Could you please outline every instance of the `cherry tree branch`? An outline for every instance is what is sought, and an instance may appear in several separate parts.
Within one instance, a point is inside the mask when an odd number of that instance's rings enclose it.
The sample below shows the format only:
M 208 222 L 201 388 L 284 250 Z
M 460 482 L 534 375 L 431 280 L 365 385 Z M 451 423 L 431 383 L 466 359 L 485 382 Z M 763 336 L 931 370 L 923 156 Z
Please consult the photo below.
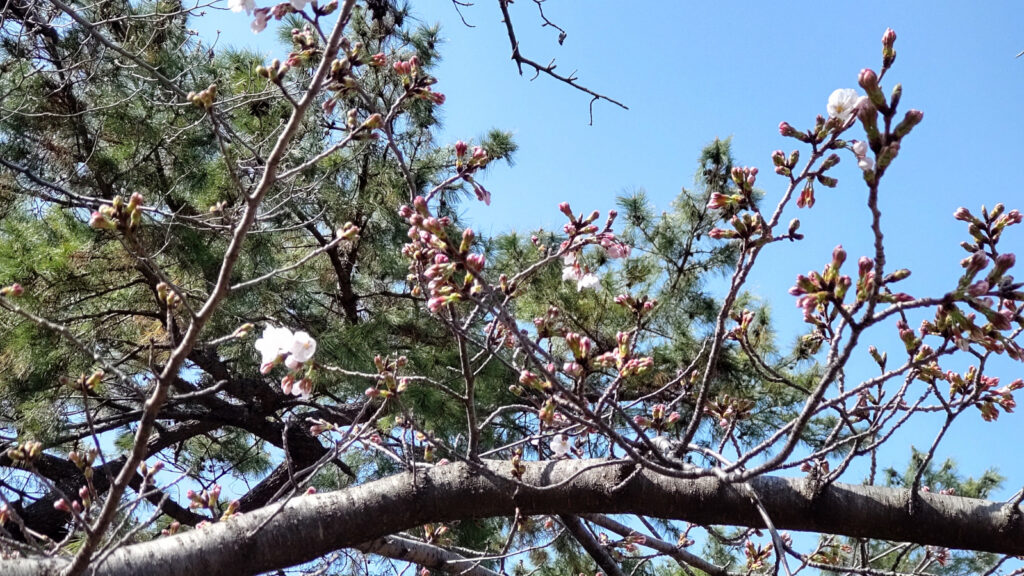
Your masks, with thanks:
M 525 463 L 518 482 L 511 463 L 490 460 L 480 464 L 457 463 L 404 473 L 335 492 L 294 498 L 282 511 L 273 505 L 205 528 L 116 550 L 96 572 L 97 576 L 128 576 L 144 565 L 147 576 L 174 576 L 184 573 L 254 574 L 307 562 L 329 552 L 428 523 L 498 516 L 554 514 L 632 513 L 709 525 L 728 525 L 764 528 L 762 515 L 743 492 L 715 477 L 691 480 L 669 478 L 640 469 L 628 461 L 560 460 Z M 913 513 L 907 510 L 905 489 L 835 483 L 816 490 L 812 482 L 803 479 L 762 476 L 749 480 L 778 529 L 808 531 L 1017 555 L 1024 554 L 1024 526 L 1002 503 L 922 492 Z M 5 561 L 5 574 L 12 576 L 46 576 L 56 574 L 68 564 L 64 558 Z M 272 514 L 277 516 L 249 538 L 242 538 Z

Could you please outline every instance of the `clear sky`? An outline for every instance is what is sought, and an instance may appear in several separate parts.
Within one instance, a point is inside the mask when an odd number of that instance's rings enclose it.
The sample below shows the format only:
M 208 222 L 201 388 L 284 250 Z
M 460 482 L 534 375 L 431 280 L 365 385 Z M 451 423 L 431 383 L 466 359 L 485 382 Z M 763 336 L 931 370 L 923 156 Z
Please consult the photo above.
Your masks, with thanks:
M 859 69 L 880 67 L 880 37 L 887 26 L 898 32 L 896 64 L 882 84 L 887 93 L 896 81 L 903 83 L 902 109 L 917 108 L 926 114 L 884 180 L 881 203 L 890 267 L 908 267 L 915 274 L 901 286 L 915 296 L 940 295 L 951 288 L 957 276 L 967 227 L 951 218 L 958 205 L 976 209 L 1002 201 L 1010 208 L 1024 208 L 1024 195 L 1015 174 L 1024 159 L 1024 58 L 1014 58 L 1024 47 L 1024 4 L 1016 2 L 687 2 L 550 0 L 544 4 L 545 14 L 569 33 L 561 47 L 555 30 L 541 27 L 535 3 L 523 0 L 510 6 L 523 54 L 542 63 L 555 58 L 560 73 L 576 70 L 582 84 L 629 105 L 628 112 L 603 102 L 594 104 L 594 124 L 589 126 L 589 97 L 549 78 L 518 77 L 496 1 L 480 0 L 462 12 L 473 28 L 464 26 L 450 0 L 414 1 L 415 14 L 426 23 L 440 22 L 446 43 L 435 89 L 446 94 L 440 143 L 473 138 L 494 127 L 513 131 L 520 148 L 514 167 L 497 166 L 484 182 L 493 195 L 492 206 L 469 205 L 467 215 L 485 234 L 562 225 L 556 203 L 569 200 L 577 212 L 613 208 L 617 195 L 642 187 L 659 208 L 666 208 L 682 186 L 692 187 L 699 150 L 716 137 L 731 137 L 736 160 L 761 169 L 758 186 L 766 192 L 765 205 L 774 205 L 786 182 L 772 173 L 770 154 L 775 149 L 793 150 L 795 141 L 778 136 L 777 125 L 783 120 L 804 129 L 825 111 L 827 97 L 835 88 L 856 88 Z M 797 274 L 823 267 L 835 245 L 842 243 L 850 254 L 849 266 L 870 250 L 866 191 L 852 157 L 846 155 L 834 174 L 841 179 L 837 189 L 818 189 L 815 208 L 787 214 L 801 219 L 806 240 L 767 249 L 748 287 L 772 303 L 779 331 L 788 342 L 801 330 L 800 315 L 787 291 Z M 956 458 L 963 474 L 977 475 L 993 464 L 1010 477 L 999 496 L 1008 496 L 1024 484 L 1024 468 L 1015 444 L 1024 437 L 1024 414 L 1005 415 L 996 423 L 985 423 L 973 412 L 956 424 L 937 456 Z M 276 53 L 272 31 L 253 37 L 244 15 L 216 12 L 194 24 L 206 37 L 219 28 L 222 43 Z M 895 438 L 887 465 L 905 466 L 910 442 L 925 449 L 940 425 L 926 418 Z M 1024 227 L 1017 227 L 1003 241 L 1003 249 L 1024 256 Z M 1021 365 L 998 361 L 992 373 L 1008 381 L 1024 375 Z M 886 334 L 870 334 L 896 361 L 900 350 L 891 327 Z M 853 376 L 875 373 L 865 351 L 852 365 Z

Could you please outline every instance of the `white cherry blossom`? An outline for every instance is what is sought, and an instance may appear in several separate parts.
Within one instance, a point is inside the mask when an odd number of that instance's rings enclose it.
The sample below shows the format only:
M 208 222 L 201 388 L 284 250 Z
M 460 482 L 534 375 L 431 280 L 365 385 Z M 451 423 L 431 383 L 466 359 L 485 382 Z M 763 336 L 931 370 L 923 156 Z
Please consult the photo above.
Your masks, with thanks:
M 291 346 L 294 339 L 293 333 L 285 327 L 275 327 L 269 325 L 265 327 L 262 337 L 255 342 L 254 346 L 261 355 L 261 371 L 265 373 L 269 371 L 277 361 L 278 357 L 287 352 Z
M 568 440 L 568 436 L 565 434 L 558 434 L 551 439 L 549 446 L 556 457 L 561 457 L 567 455 L 570 450 L 570 444 Z
M 309 334 L 303 331 L 299 331 L 294 334 L 288 351 L 290 352 L 293 358 L 299 362 L 305 362 L 311 359 L 315 352 L 317 345 L 316 340 L 312 338 Z
M 600 282 L 599 278 L 594 273 L 586 273 L 580 275 L 577 280 L 577 290 L 582 291 L 586 289 L 596 288 Z
M 228 0 L 228 8 L 234 12 L 240 12 L 244 11 L 248 14 L 252 14 L 256 7 L 254 0 Z
M 843 123 L 847 122 L 853 113 L 857 106 L 859 99 L 857 92 L 853 89 L 836 89 L 829 97 L 827 106 L 827 110 L 830 117 L 838 118 Z

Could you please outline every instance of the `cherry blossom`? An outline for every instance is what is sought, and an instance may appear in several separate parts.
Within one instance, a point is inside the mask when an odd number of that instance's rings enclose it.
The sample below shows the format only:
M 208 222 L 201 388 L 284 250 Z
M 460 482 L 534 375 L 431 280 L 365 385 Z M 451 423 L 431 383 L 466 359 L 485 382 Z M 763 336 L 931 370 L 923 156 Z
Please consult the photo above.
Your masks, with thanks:
M 874 167 L 874 160 L 867 156 L 868 150 L 868 146 L 866 142 L 862 141 L 856 141 L 852 141 L 852 149 L 858 160 L 858 166 L 865 172 L 872 170 Z
M 581 275 L 577 280 L 577 290 L 580 291 L 587 289 L 596 288 L 600 282 L 599 278 L 595 274 L 587 272 Z
M 857 93 L 854 89 L 836 89 L 829 97 L 827 106 L 827 110 L 830 117 L 837 118 L 843 123 L 847 122 L 852 115 L 856 107 L 859 100 Z
M 570 444 L 568 440 L 568 436 L 565 434 L 559 434 L 554 436 L 550 442 L 549 446 L 555 457 L 562 457 L 567 455 L 570 450 Z
M 261 373 L 268 373 L 281 355 L 285 354 L 290 347 L 293 339 L 293 335 L 291 331 L 283 327 L 275 327 L 269 325 L 265 327 L 262 337 L 257 340 L 254 345 L 257 350 L 261 353 Z
M 309 334 L 303 331 L 294 333 L 289 350 L 293 358 L 299 362 L 305 362 L 312 358 L 316 350 L 317 343 Z
M 228 8 L 234 12 L 240 12 L 244 11 L 251 16 L 256 7 L 254 0 L 228 0 Z
M 255 342 L 254 346 L 261 354 L 261 372 L 265 374 L 269 372 L 277 362 L 283 358 L 286 366 L 290 371 L 295 371 L 312 358 L 316 350 L 316 341 L 308 333 L 301 331 L 295 333 L 284 327 L 276 327 L 268 325 L 264 330 L 262 337 Z
M 267 27 L 268 19 L 270 12 L 270 8 L 259 8 L 254 10 L 254 18 L 250 26 L 253 32 L 257 34 L 261 32 Z

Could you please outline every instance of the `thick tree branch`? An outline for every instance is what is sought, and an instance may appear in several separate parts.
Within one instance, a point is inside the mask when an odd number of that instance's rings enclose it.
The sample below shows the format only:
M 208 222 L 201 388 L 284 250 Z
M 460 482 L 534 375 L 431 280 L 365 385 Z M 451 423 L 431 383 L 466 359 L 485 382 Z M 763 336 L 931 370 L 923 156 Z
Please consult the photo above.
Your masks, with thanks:
M 606 575 L 611 576 L 626 576 L 619 565 L 607 550 L 597 540 L 582 523 L 578 516 L 562 513 L 559 517 L 569 533 L 584 549 Z
M 126 576 L 144 570 L 147 576 L 170 576 L 185 573 L 253 574 L 306 562 L 336 549 L 353 546 L 429 522 L 447 522 L 461 519 L 513 515 L 517 509 L 528 515 L 553 514 L 628 513 L 684 520 L 695 523 L 763 527 L 762 517 L 744 494 L 712 477 L 690 480 L 668 478 L 635 468 L 633 463 L 590 460 L 526 463 L 521 484 L 513 480 L 511 463 L 490 461 L 478 466 L 461 463 L 435 467 L 413 475 L 406 473 L 336 492 L 295 498 L 281 511 L 274 505 L 207 528 L 120 549 L 95 571 L 97 575 Z M 913 515 L 906 510 L 906 490 L 836 483 L 817 490 L 802 479 L 763 476 L 750 480 L 778 528 L 912 542 L 927 545 L 1019 555 L 1024 553 L 1024 525 L 1010 521 L 1003 504 L 988 501 L 926 493 L 921 494 Z M 55 575 L 68 561 L 60 559 L 12 560 L 3 566 L 9 576 Z M 255 533 L 250 533 L 274 513 L 276 517 Z

